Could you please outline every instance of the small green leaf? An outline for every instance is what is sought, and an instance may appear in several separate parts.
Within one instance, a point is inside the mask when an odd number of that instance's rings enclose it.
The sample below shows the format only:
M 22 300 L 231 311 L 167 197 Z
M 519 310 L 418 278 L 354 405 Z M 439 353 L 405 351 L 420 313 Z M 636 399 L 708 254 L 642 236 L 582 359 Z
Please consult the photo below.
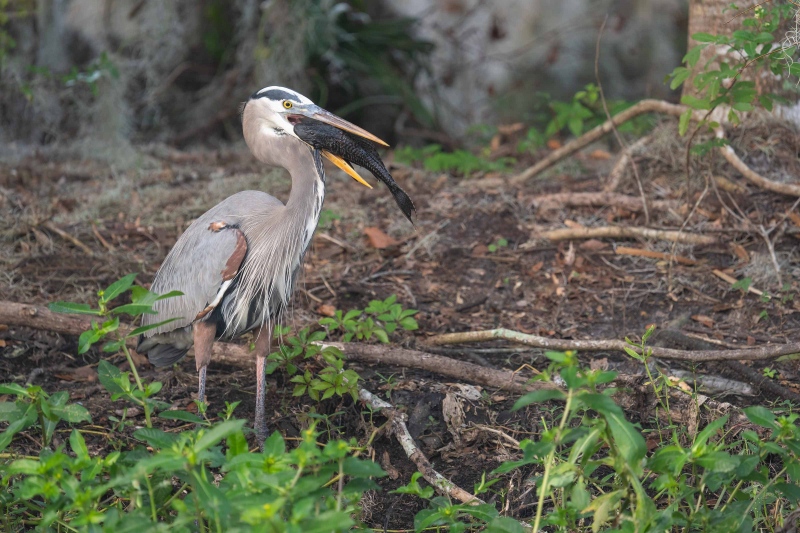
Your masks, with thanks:
M 412 331 L 420 329 L 417 322 L 413 317 L 407 317 L 402 319 L 401 319 L 399 323 L 402 328 L 407 331 Z
M 76 455 L 80 459 L 88 459 L 89 455 L 85 440 L 83 436 L 77 429 L 73 429 L 69 439 L 71 449 Z
M 197 452 L 204 450 L 224 440 L 231 434 L 240 431 L 245 422 L 244 420 L 229 420 L 214 426 L 203 434 L 195 444 L 194 449 Z
M 111 310 L 112 313 L 117 314 L 127 314 L 134 317 L 144 314 L 158 314 L 152 310 L 152 304 L 132 303 L 119 306 Z
M 19 419 L 23 415 L 23 411 L 13 402 L 0 402 L 0 422 L 13 422 Z
M 540 390 L 534 391 L 523 396 L 517 400 L 511 410 L 515 411 L 534 403 L 540 403 L 546 401 L 557 399 L 562 400 L 566 397 L 563 391 L 556 389 L 544 389 Z
M 131 331 L 126 337 L 135 337 L 147 331 L 151 330 L 180 319 L 178 316 L 174 318 L 168 319 L 157 323 L 151 324 L 145 326 L 141 326 Z
M 359 477 L 383 477 L 387 475 L 385 471 L 376 463 L 372 461 L 359 459 L 355 457 L 348 457 L 344 460 L 343 467 L 344 473 L 350 476 Z
M 102 333 L 98 330 L 93 329 L 85 331 L 79 336 L 78 349 L 78 354 L 83 354 L 87 352 L 91 347 L 95 343 L 99 341 L 102 337 Z
M 25 387 L 15 383 L 4 383 L 0 385 L 0 394 L 8 394 L 15 395 L 21 397 L 30 397 L 30 395 Z
M 85 421 L 91 421 L 91 416 L 88 410 L 82 406 L 77 404 L 70 404 L 62 406 L 51 406 L 51 410 L 54 415 L 70 423 L 77 423 Z
M 102 314 L 99 309 L 93 309 L 87 304 L 83 304 L 68 302 L 56 302 L 48 304 L 48 309 L 53 312 L 60 313 L 81 314 L 98 316 Z
M 178 436 L 156 428 L 141 428 L 134 432 L 133 436 L 137 439 L 145 442 L 154 448 L 163 449 L 171 447 L 172 444 L 177 441 Z
M 763 406 L 753 406 L 747 407 L 742 410 L 750 422 L 759 426 L 772 429 L 775 428 L 775 422 L 776 418 L 774 414 Z
M 123 377 L 120 369 L 104 360 L 100 360 L 98 367 L 98 379 L 107 391 L 112 394 L 120 394 L 124 392 L 123 388 L 119 384 L 119 380 Z
M 129 274 L 113 283 L 106 289 L 102 293 L 102 298 L 106 301 L 111 301 L 130 288 L 138 274 Z
M 702 32 L 699 32 L 691 35 L 692 39 L 698 42 L 703 43 L 712 43 L 716 41 L 717 37 L 711 34 Z M 696 46 L 692 49 L 702 49 Z

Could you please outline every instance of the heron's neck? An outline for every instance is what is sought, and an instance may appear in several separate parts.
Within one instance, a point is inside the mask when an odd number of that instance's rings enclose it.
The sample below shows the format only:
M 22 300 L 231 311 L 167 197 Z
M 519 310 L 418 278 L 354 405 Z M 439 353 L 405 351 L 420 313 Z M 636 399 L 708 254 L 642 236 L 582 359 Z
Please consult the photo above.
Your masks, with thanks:
M 319 152 L 304 146 L 300 149 L 305 152 L 298 157 L 294 159 L 295 163 L 288 169 L 292 179 L 292 187 L 289 198 L 286 204 L 286 215 L 291 221 L 291 227 L 302 229 L 303 233 L 300 240 L 303 252 L 307 247 L 317 226 L 325 195 L 325 178 L 321 156 Z

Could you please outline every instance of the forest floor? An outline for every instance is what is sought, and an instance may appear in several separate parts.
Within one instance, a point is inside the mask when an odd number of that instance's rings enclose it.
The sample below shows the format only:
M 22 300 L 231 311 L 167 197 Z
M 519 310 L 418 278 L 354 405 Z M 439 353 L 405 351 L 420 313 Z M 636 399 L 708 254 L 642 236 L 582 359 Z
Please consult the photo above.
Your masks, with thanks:
M 513 184 L 510 175 L 495 173 L 454 176 L 390 162 L 389 170 L 418 206 L 414 227 L 407 222 L 381 184 L 369 191 L 331 168 L 323 217 L 306 261 L 287 323 L 295 329 L 314 324 L 332 309 L 363 309 L 370 300 L 396 295 L 405 308 L 418 309 L 419 331 L 393 336 L 392 343 L 505 369 L 547 366 L 541 351 L 500 342 L 435 348 L 425 343 L 434 334 L 501 327 L 556 339 L 638 339 L 650 324 L 656 324 L 655 344 L 672 348 L 719 349 L 800 341 L 800 214 L 793 199 L 748 186 L 718 155 L 709 155 L 693 164 L 687 180 L 683 143 L 668 122 L 657 127 L 651 143 L 634 156 L 642 186 L 629 171 L 613 192 L 628 199 L 597 202 L 590 194 L 602 192 L 616 157 L 610 143 L 597 143 L 522 184 Z M 290 185 L 283 172 L 263 169 L 243 147 L 180 152 L 156 145 L 141 148 L 141 162 L 135 169 L 116 169 L 108 164 L 33 156 L 0 165 L 0 222 L 3 226 L 0 283 L 3 300 L 44 306 L 56 300 L 92 303 L 97 290 L 134 271 L 140 284 L 149 284 L 167 252 L 191 220 L 228 195 L 244 189 L 265 190 L 285 201 Z M 367 388 L 408 412 L 410 431 L 435 468 L 468 491 L 487 472 L 519 453 L 502 435 L 481 428 L 495 428 L 516 439 L 533 438 L 552 414 L 541 411 L 510 412 L 515 395 L 484 387 L 453 383 L 431 372 L 354 363 Z M 103 427 L 117 410 L 92 370 L 103 355 L 97 349 L 77 356 L 77 339 L 54 333 L 0 324 L 0 381 L 26 382 L 30 376 L 47 391 L 66 390 L 91 411 L 95 425 Z M 724 362 L 692 364 L 660 360 L 663 372 L 681 377 L 706 395 L 740 407 L 756 403 L 774 405 L 800 392 L 798 359 L 786 359 L 749 363 L 750 375 Z M 366 441 L 363 407 L 349 400 L 314 403 L 293 398 L 285 375 L 270 376 L 270 423 L 287 437 L 297 436 L 311 410 L 327 415 L 327 428 L 335 435 Z M 389 434 L 373 442 L 373 456 L 390 474 L 366 507 L 365 521 L 376 527 L 407 528 L 422 502 L 388 491 L 407 482 L 416 468 Z M 800 135 L 790 130 L 763 125 L 731 142 L 749 166 L 777 180 L 799 175 Z M 228 401 L 242 400 L 237 416 L 253 419 L 254 369 L 211 362 L 207 395 L 213 413 Z M 675 243 L 657 238 L 547 239 L 543 232 L 607 226 L 648 227 L 707 237 L 708 244 Z M 181 362 L 182 373 L 142 366 L 143 378 L 165 381 L 159 399 L 186 408 L 197 389 L 192 356 Z M 519 519 L 531 514 L 533 493 L 522 478 L 505 480 L 506 503 Z M 583 361 L 636 376 L 643 369 L 622 353 L 583 353 Z M 446 398 L 456 398 L 465 408 L 466 424 L 454 428 L 442 413 Z M 502 137 L 493 146 L 496 155 L 509 155 L 516 143 Z M 96 452 L 112 444 L 101 438 L 86 438 Z M 787 393 L 762 392 L 762 379 L 777 385 Z M 520 159 L 518 169 L 544 154 Z M 637 202 L 644 195 L 649 205 L 646 213 Z M 638 421 L 647 427 L 648 415 L 640 412 Z M 14 441 L 24 451 L 25 439 Z

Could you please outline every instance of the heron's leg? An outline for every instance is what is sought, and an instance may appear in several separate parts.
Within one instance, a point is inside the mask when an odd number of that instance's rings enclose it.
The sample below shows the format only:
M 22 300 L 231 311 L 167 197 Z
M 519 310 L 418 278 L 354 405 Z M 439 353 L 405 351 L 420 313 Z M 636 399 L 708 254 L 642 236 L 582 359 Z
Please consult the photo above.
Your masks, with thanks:
M 268 431 L 265 407 L 266 397 L 266 370 L 267 356 L 269 355 L 272 336 L 272 329 L 271 324 L 264 324 L 256 333 L 255 345 L 257 382 L 256 399 L 255 420 L 254 424 L 257 437 L 259 443 L 262 447 L 269 433 Z
M 199 321 L 194 324 L 193 333 L 196 366 L 199 374 L 198 379 L 198 400 L 205 402 L 205 390 L 207 366 L 211 358 L 211 351 L 216 332 L 216 325 L 205 321 Z

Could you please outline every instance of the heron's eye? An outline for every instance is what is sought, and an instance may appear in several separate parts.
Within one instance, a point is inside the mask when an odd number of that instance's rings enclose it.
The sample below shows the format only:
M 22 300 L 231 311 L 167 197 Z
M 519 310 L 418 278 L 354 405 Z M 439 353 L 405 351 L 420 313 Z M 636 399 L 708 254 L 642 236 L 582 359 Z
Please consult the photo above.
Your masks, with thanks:
M 288 100 L 284 100 L 283 103 L 283 107 L 286 109 L 291 109 L 293 106 L 292 102 Z

